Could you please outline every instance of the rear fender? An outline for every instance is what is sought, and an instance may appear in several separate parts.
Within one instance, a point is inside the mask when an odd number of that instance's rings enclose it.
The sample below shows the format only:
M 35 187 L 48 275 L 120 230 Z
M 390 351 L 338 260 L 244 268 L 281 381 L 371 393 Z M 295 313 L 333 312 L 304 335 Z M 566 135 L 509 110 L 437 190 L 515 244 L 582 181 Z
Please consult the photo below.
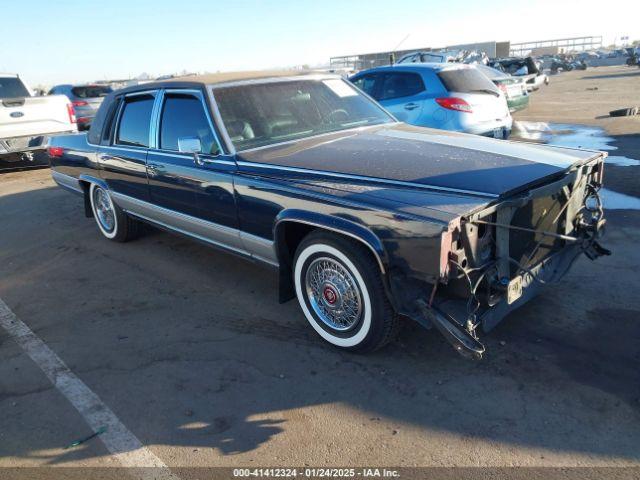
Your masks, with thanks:
M 91 206 L 89 194 L 90 192 L 90 185 L 95 184 L 101 187 L 106 190 L 108 190 L 108 186 L 103 180 L 93 176 L 85 174 L 80 174 L 78 179 L 84 191 L 84 200 L 85 216 L 89 218 L 93 217 L 93 211 Z

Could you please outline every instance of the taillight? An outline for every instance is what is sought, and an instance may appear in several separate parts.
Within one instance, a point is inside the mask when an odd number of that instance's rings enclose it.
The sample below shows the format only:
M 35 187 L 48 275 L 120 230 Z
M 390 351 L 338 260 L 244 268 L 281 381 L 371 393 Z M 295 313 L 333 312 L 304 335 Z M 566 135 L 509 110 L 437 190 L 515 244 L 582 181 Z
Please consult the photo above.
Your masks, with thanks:
M 72 104 L 74 107 L 87 106 L 88 104 L 88 102 L 84 101 L 73 101 Z
M 64 149 L 62 147 L 58 147 L 50 146 L 47 150 L 49 157 L 54 158 L 58 157 L 62 157 L 64 153 Z
M 70 103 L 68 103 L 67 106 L 67 110 L 69 118 L 70 123 L 74 124 L 77 123 L 77 122 L 73 105 Z
M 506 85 L 502 84 L 497 84 L 498 88 L 506 95 L 508 90 L 507 89 Z
M 444 98 L 436 98 L 436 102 L 442 107 L 448 109 L 468 113 L 472 113 L 472 109 L 470 105 L 463 99 L 454 97 L 446 97 Z

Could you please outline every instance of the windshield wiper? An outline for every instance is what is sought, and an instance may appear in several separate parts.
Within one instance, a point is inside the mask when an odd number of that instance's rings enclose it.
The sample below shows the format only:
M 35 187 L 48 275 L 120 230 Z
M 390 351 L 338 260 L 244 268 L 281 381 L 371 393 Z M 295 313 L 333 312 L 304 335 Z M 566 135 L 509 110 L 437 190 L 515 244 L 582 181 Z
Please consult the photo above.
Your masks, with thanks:
M 471 90 L 471 92 L 485 93 L 494 95 L 497 97 L 501 96 L 500 95 L 498 91 L 490 89 L 473 89 L 475 90 Z

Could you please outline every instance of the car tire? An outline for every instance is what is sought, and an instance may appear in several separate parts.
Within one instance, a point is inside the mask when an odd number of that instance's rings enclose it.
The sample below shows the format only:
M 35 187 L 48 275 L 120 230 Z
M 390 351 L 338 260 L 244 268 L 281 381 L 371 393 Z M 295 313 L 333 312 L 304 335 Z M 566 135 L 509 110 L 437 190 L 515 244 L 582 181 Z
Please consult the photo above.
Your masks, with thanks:
M 108 190 L 96 184 L 91 184 L 89 191 L 90 202 L 94 218 L 99 229 L 103 236 L 108 239 L 119 242 L 124 242 L 132 239 L 137 236 L 139 229 L 139 223 L 127 215 L 118 205 L 114 203 Z
M 295 254 L 293 273 L 297 299 L 306 318 L 317 333 L 326 341 L 343 350 L 357 352 L 367 352 L 379 349 L 394 339 L 400 328 L 400 322 L 386 295 L 379 266 L 367 248 L 358 242 L 334 234 L 317 231 L 310 234 L 299 245 Z
M 609 113 L 611 117 L 632 116 L 638 114 L 639 107 L 629 107 L 631 108 L 626 108 L 614 110 L 609 112 Z

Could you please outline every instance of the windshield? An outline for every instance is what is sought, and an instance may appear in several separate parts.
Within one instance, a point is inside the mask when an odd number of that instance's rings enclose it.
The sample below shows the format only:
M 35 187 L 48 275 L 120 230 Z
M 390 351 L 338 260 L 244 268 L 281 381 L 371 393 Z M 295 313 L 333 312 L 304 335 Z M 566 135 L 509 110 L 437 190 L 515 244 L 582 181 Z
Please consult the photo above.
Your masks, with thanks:
M 112 92 L 112 88 L 108 86 L 83 86 L 72 88 L 72 92 L 76 97 L 81 98 L 94 98 L 103 97 L 107 95 Z
M 0 77 L 0 98 L 14 98 L 29 97 L 30 95 L 27 89 L 19 78 L 15 77 Z
M 494 84 L 484 75 L 475 68 L 460 68 L 441 71 L 438 76 L 446 88 L 449 92 L 467 93 L 499 93 Z
M 223 122 L 237 151 L 349 128 L 374 125 L 392 122 L 395 120 L 381 108 L 342 79 L 333 78 L 321 80 L 312 79 L 271 82 L 214 88 L 214 94 Z

